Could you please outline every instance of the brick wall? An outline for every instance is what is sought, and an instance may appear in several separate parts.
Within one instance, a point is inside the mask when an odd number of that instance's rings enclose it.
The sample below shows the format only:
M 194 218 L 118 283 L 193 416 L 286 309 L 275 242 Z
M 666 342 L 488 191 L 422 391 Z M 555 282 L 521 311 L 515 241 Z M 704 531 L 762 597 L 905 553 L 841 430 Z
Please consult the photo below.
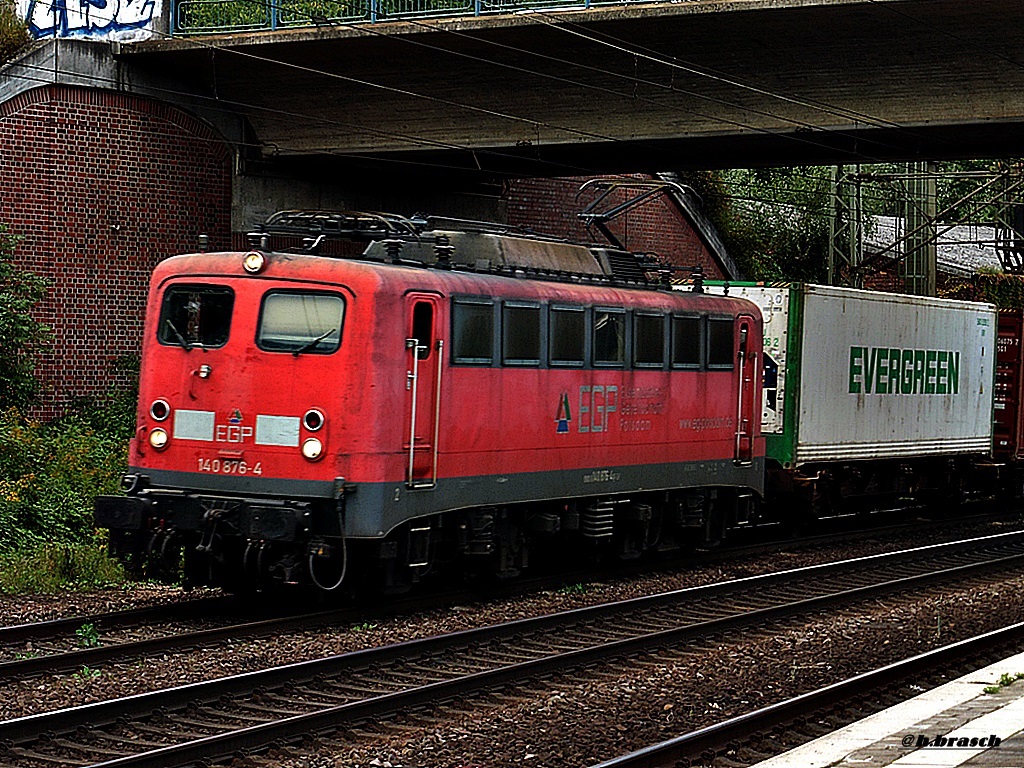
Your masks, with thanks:
M 198 234 L 210 235 L 212 249 L 246 248 L 243 234 L 230 232 L 231 188 L 231 153 L 221 139 L 205 124 L 169 105 L 120 93 L 62 86 L 45 86 L 24 93 L 0 105 L 0 221 L 24 238 L 17 252 L 19 264 L 50 279 L 52 288 L 38 315 L 54 330 L 53 352 L 43 357 L 37 369 L 44 386 L 41 418 L 56 415 L 75 398 L 102 395 L 119 382 L 116 361 L 139 353 L 146 291 L 151 270 L 162 258 L 196 249 Z M 513 180 L 506 185 L 504 197 L 509 223 L 582 242 L 604 242 L 599 232 L 587 232 L 575 215 L 592 197 L 575 198 L 582 178 Z M 680 266 L 701 263 L 710 278 L 721 274 L 683 215 L 661 196 L 633 210 L 611 226 L 630 250 L 658 252 Z M 612 204 L 625 200 L 624 193 L 611 196 Z
M 610 228 L 628 250 L 639 252 L 654 252 L 666 258 L 669 263 L 682 266 L 702 265 L 706 279 L 723 279 L 723 273 L 682 212 L 664 195 L 659 195 L 631 210 L 611 223 Z M 589 231 L 575 215 L 595 198 L 598 193 L 588 190 L 577 199 L 577 191 L 586 178 L 522 179 L 511 181 L 507 188 L 508 224 L 531 227 L 537 232 L 585 242 L 605 242 L 599 230 Z M 598 210 L 607 210 L 628 199 L 633 193 L 622 191 L 611 194 Z M 654 177 L 637 175 L 629 178 L 650 179 Z
M 114 364 L 118 358 L 139 353 L 146 288 L 150 272 L 158 261 L 176 253 L 195 250 L 198 234 L 209 234 L 213 248 L 230 244 L 231 165 L 229 148 L 204 124 L 171 106 L 123 94 L 61 86 L 47 86 L 24 93 L 0 105 L 0 221 L 24 238 L 17 252 L 19 264 L 51 279 L 50 292 L 39 317 L 54 329 L 54 350 L 37 367 L 45 388 L 41 417 L 53 415 L 75 397 L 101 395 L 116 383 Z

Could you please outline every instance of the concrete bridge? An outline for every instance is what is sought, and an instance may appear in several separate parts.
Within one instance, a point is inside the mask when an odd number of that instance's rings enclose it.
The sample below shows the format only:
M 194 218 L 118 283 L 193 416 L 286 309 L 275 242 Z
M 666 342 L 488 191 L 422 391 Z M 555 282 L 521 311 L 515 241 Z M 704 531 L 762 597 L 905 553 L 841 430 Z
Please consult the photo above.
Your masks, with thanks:
M 117 61 L 140 73 L 173 72 L 188 89 L 244 116 L 265 156 L 366 159 L 386 167 L 396 161 L 518 175 L 566 175 L 673 168 L 866 162 L 915 158 L 936 159 L 1020 154 L 1024 103 L 1024 4 L 1007 0 L 698 0 L 596 7 L 582 10 L 526 10 L 511 15 L 342 25 L 186 39 L 154 39 L 119 46 Z
M 411 19 L 374 24 L 352 23 L 185 38 L 171 36 L 170 4 L 151 29 L 91 36 L 130 39 L 84 53 L 68 40 L 55 52 L 37 51 L 30 63 L 34 78 L 0 80 L 0 99 L 49 76 L 137 93 L 179 104 L 205 118 L 250 151 L 247 159 L 300 173 L 368 167 L 413 178 L 421 171 L 431 178 L 466 171 L 472 175 L 561 176 L 626 171 L 1019 155 L 1024 103 L 1024 4 L 1010 0 L 697 0 L 550 10 L 528 8 L 504 15 Z M 66 9 L 72 0 L 21 0 L 33 8 Z

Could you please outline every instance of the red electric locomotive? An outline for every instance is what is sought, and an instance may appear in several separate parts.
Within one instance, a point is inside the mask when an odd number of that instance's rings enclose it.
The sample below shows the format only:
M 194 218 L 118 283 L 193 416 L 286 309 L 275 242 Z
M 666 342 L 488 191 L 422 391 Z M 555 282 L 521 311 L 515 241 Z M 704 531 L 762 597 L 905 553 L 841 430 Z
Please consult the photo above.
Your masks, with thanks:
M 186 582 L 246 589 L 280 583 L 313 585 L 325 591 L 364 579 L 397 591 L 442 564 L 514 577 L 534 556 L 575 551 L 637 557 L 643 552 L 715 541 L 731 526 L 754 521 L 763 489 L 765 443 L 760 433 L 761 314 L 754 303 L 737 298 L 665 289 L 645 280 L 645 266 L 629 254 L 502 231 L 497 225 L 448 224 L 367 215 L 290 213 L 273 217 L 267 231 L 317 234 L 305 253 L 273 252 L 264 247 L 245 253 L 201 253 L 166 259 L 153 274 L 147 309 L 137 430 L 123 497 L 97 498 L 96 523 L 110 529 L 115 550 L 174 574 L 182 556 Z M 358 257 L 323 255 L 336 239 L 366 243 Z

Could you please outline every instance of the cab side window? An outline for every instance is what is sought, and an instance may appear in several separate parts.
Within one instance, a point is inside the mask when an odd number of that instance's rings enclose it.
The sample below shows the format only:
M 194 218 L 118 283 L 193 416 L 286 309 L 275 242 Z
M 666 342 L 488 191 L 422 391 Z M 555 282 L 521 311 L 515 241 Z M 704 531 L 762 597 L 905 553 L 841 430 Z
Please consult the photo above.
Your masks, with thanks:
M 512 302 L 505 302 L 503 306 L 502 321 L 502 362 L 507 365 L 526 366 L 539 366 L 541 355 L 541 308 L 539 304 Z
M 733 367 L 734 339 L 734 318 L 721 318 L 709 317 L 707 323 L 707 364 L 709 368 L 724 369 Z
M 644 368 L 659 368 L 663 366 L 665 359 L 665 315 L 636 312 L 634 316 L 633 350 L 634 366 Z
M 673 316 L 671 327 L 671 363 L 673 368 L 687 368 L 696 369 L 701 366 L 701 318 L 697 316 Z
M 582 367 L 585 361 L 586 315 L 584 307 L 562 307 L 552 306 L 549 315 L 549 358 L 551 365 L 563 367 Z
M 452 306 L 453 354 L 454 362 L 463 364 L 492 365 L 494 357 L 494 304 L 492 300 L 476 299 L 455 299 Z
M 593 360 L 595 365 L 608 366 L 622 366 L 625 360 L 625 336 L 626 318 L 625 311 L 620 309 L 612 309 L 596 308 L 594 312 L 593 329 Z

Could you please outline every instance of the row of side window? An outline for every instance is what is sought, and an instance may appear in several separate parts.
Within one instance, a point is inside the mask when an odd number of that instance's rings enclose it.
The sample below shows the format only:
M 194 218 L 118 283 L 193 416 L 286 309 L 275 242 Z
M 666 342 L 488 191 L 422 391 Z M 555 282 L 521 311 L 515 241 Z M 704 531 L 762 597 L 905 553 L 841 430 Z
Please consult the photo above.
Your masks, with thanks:
M 607 306 L 588 306 L 520 301 L 497 301 L 482 297 L 459 297 L 452 300 L 452 363 L 460 365 L 538 367 L 631 367 L 641 369 L 729 369 L 733 367 L 734 317 L 680 312 L 669 313 Z

